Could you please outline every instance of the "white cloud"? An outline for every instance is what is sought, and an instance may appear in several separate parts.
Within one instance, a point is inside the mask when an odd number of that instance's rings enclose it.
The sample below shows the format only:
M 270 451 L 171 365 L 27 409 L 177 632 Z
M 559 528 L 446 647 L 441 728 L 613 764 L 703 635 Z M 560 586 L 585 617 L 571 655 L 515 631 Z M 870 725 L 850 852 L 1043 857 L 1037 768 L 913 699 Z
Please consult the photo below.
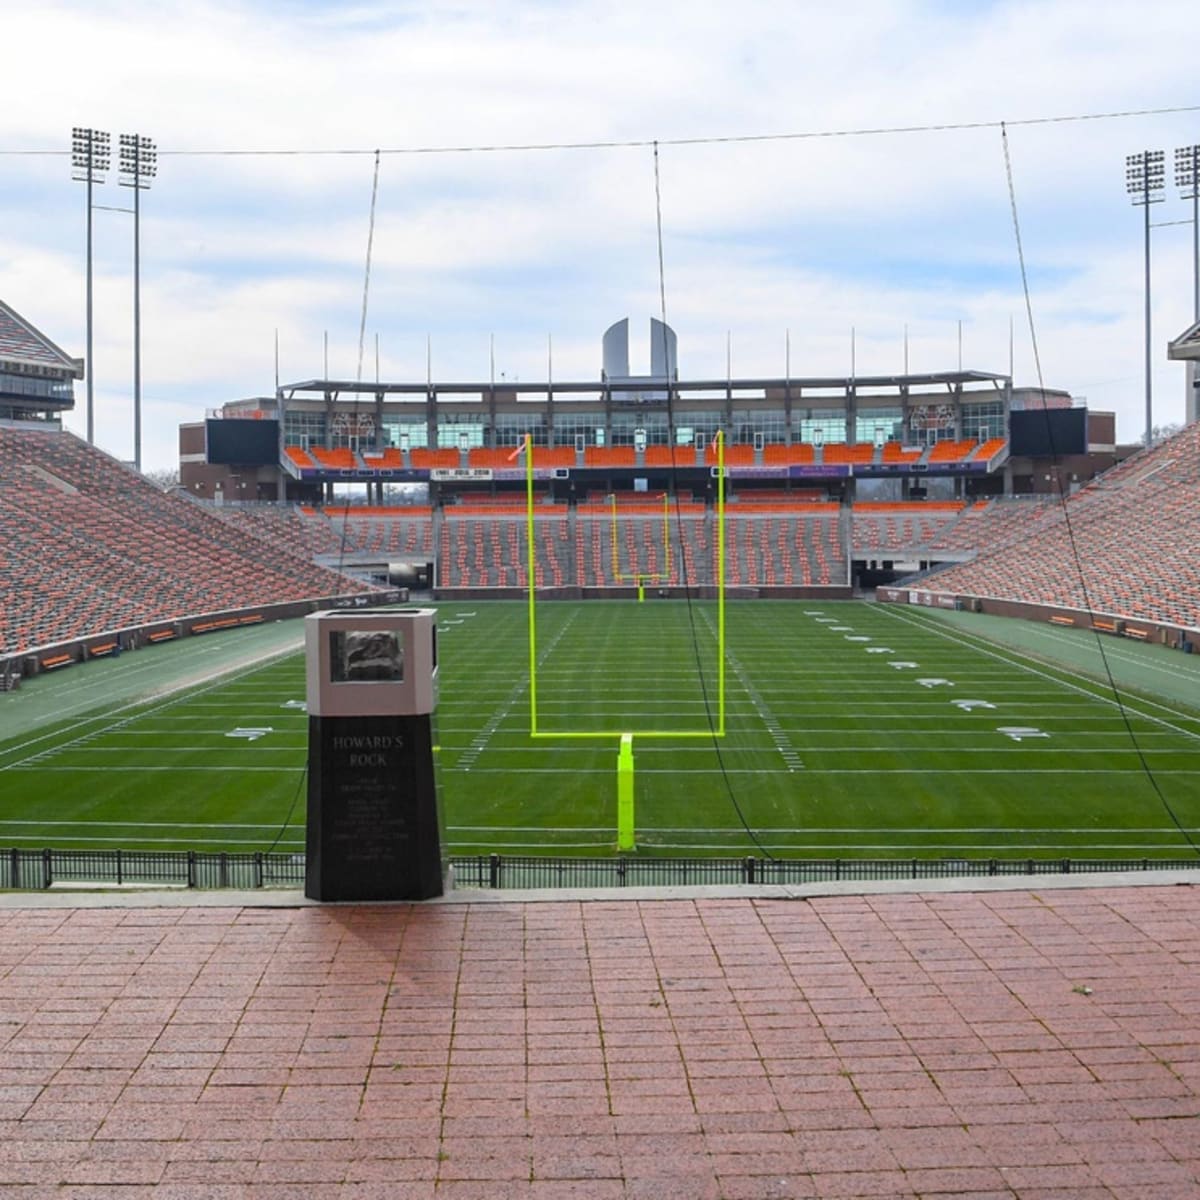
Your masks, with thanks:
M 1140 435 L 1143 406 L 1141 216 L 1123 192 L 1124 155 L 1148 147 L 1168 150 L 1200 137 L 1198 113 L 1030 126 L 1029 117 L 1188 105 L 1195 97 L 1193 8 L 1182 1 L 1100 6 L 1069 0 L 961 5 L 940 0 L 865 0 L 842 12 L 814 2 L 607 4 L 579 2 L 305 3 L 300 0 L 91 4 L 56 0 L 6 14 L 7 44 L 56 47 L 54 75 L 34 53 L 5 60 L 8 90 L 29 100 L 0 110 L 0 151 L 65 150 L 72 124 L 149 134 L 162 150 L 159 175 L 143 200 L 143 366 L 147 465 L 171 463 L 177 423 L 227 399 L 272 390 L 276 330 L 285 380 L 321 375 L 326 331 L 332 372 L 355 373 L 374 149 L 658 139 L 668 319 L 678 328 L 683 374 L 723 377 L 728 330 L 737 374 L 778 373 L 789 329 L 794 373 L 847 372 L 853 326 L 858 372 L 901 370 L 905 325 L 913 370 L 954 367 L 962 321 L 964 366 L 1006 371 L 1012 317 L 1018 383 L 1034 382 L 999 129 L 684 145 L 675 139 L 1005 121 L 1045 380 L 1118 412 L 1123 440 Z M 553 335 L 555 377 L 595 377 L 603 328 L 629 314 L 637 341 L 659 305 L 653 152 L 644 147 L 534 152 L 384 155 L 379 175 L 365 373 L 373 373 L 376 332 L 383 375 L 423 378 L 428 333 L 438 377 L 487 378 L 493 333 L 498 368 L 529 378 L 545 375 L 547 335 Z M 0 210 L 0 294 L 73 354 L 83 354 L 83 194 L 65 158 L 7 154 Z M 96 213 L 96 369 L 98 436 L 122 457 L 129 455 L 132 343 L 130 218 Z M 1182 374 L 1161 349 L 1192 318 L 1189 230 L 1154 230 L 1156 421 L 1182 418 Z M 196 155 L 203 150 L 366 151 L 358 154 Z M 111 174 L 96 203 L 122 208 L 131 200 Z M 1190 216 L 1170 185 L 1155 221 Z

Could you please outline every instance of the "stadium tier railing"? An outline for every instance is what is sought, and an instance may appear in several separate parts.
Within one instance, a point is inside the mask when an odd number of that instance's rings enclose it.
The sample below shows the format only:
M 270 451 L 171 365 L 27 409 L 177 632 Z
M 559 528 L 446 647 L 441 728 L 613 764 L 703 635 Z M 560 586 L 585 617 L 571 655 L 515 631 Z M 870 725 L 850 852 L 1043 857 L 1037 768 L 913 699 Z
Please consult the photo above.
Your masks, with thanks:
M 1162 859 L 998 858 L 887 859 L 855 858 L 822 859 L 762 858 L 567 858 L 494 855 L 449 856 L 455 889 L 474 890 L 714 886 L 783 886 L 830 882 L 909 881 L 1199 870 L 1200 857 Z M 306 857 L 303 853 L 165 851 L 109 849 L 14 849 L 0 850 L 0 889 L 31 891 L 123 887 L 142 889 L 298 889 L 304 886 Z

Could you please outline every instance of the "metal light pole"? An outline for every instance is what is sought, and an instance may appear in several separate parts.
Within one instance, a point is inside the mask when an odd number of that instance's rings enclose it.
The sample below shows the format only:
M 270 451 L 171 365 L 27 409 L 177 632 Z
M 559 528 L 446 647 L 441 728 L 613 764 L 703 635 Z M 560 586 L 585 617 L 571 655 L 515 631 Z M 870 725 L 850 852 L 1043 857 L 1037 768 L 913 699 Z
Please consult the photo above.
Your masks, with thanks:
M 1191 146 L 1177 148 L 1175 152 L 1175 183 L 1181 190 L 1181 198 L 1192 200 L 1193 250 L 1194 321 L 1200 321 L 1200 224 L 1198 220 L 1200 203 L 1200 143 Z
M 1145 407 L 1145 445 L 1150 446 L 1152 439 L 1152 382 L 1151 305 L 1150 210 L 1150 204 L 1164 200 L 1160 193 L 1164 186 L 1164 153 L 1160 151 L 1145 151 L 1126 157 L 1126 186 L 1133 204 L 1143 206 L 1145 217 Z
M 88 128 L 74 127 L 72 134 L 72 179 L 86 183 L 87 220 L 86 271 L 86 430 L 88 444 L 94 444 L 93 285 L 92 224 L 92 183 L 102 183 L 110 162 L 110 137 L 108 133 Z
M 140 191 L 149 188 L 151 180 L 156 173 L 156 145 L 149 139 L 140 135 L 122 134 L 120 138 L 119 181 L 121 185 L 131 187 L 134 195 L 134 466 L 136 471 L 141 472 L 141 382 L 140 327 Z

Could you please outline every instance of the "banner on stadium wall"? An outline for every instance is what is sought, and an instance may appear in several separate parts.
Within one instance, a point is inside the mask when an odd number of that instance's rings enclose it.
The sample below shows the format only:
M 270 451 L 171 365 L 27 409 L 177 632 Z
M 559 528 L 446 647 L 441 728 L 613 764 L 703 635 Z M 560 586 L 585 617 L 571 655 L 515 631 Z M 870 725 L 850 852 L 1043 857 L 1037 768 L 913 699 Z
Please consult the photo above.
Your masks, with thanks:
M 845 464 L 793 464 L 788 467 L 787 471 L 788 477 L 795 478 L 848 477 L 851 469 Z
M 495 473 L 489 468 L 431 468 L 429 477 L 436 482 L 465 481 L 491 481 Z
M 730 466 L 726 463 L 725 470 L 726 476 L 737 479 L 750 478 L 786 479 L 788 475 L 788 468 L 782 465 L 778 466 Z
M 490 476 L 497 481 L 525 480 L 526 476 L 526 471 L 524 467 L 519 467 L 515 469 L 496 469 L 489 472 Z M 557 471 L 553 468 L 534 468 L 532 475 L 534 479 L 539 480 L 554 479 Z

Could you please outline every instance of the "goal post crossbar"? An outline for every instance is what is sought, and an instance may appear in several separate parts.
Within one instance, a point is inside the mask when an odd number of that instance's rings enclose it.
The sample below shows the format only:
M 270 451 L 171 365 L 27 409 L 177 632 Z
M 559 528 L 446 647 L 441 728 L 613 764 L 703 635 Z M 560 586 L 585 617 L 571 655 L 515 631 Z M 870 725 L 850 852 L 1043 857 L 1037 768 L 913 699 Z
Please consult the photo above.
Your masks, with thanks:
M 618 739 L 631 733 L 638 738 L 679 739 L 724 738 L 726 729 L 725 526 L 724 434 L 719 429 L 714 438 L 717 486 L 716 525 L 717 677 L 717 720 L 706 727 L 692 730 L 630 730 L 628 724 L 614 730 L 541 730 L 538 718 L 536 569 L 533 451 L 531 435 L 527 433 L 517 454 L 524 452 L 526 487 L 527 579 L 528 666 L 529 676 L 529 736 L 534 739 Z M 669 548 L 668 504 L 664 493 L 664 539 Z M 616 505 L 614 496 L 613 507 L 614 571 L 616 567 L 615 549 L 616 535 Z M 643 574 L 638 581 L 652 579 L 651 574 Z

